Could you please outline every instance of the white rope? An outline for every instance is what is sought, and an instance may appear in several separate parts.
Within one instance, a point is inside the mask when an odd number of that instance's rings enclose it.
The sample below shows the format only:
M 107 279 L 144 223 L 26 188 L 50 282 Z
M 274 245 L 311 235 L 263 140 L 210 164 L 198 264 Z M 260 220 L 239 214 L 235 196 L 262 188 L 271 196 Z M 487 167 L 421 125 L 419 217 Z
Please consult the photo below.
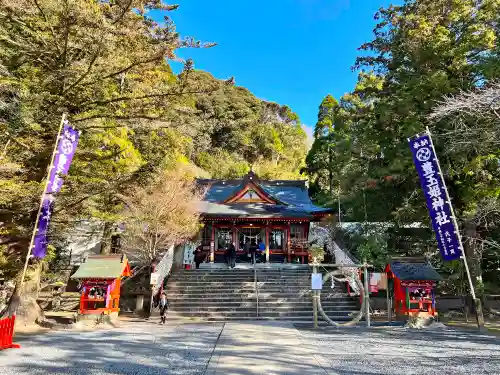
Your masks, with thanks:
M 358 313 L 351 320 L 344 323 L 339 323 L 334 321 L 328 317 L 323 308 L 321 304 L 321 291 L 318 291 L 314 297 L 316 298 L 319 313 L 328 324 L 338 327 L 347 326 L 352 326 L 357 324 L 362 318 L 364 314 L 365 308 L 365 300 L 363 292 L 363 286 L 359 277 L 355 272 L 350 277 L 348 276 L 343 279 L 338 278 L 334 276 L 334 272 L 338 274 L 342 272 L 340 269 L 336 271 L 329 271 L 323 278 L 323 283 L 327 280 L 329 276 L 337 281 L 351 279 L 353 280 L 357 287 L 361 292 L 360 294 L 362 298 L 361 307 Z

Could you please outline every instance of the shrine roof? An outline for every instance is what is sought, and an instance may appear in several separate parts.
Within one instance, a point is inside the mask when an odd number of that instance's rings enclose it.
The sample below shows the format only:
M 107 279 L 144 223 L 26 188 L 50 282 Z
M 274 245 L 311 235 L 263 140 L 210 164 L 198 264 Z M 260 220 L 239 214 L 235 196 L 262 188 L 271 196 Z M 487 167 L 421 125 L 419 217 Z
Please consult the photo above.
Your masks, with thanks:
M 398 279 L 406 281 L 441 281 L 442 278 L 431 264 L 424 258 L 417 258 L 405 257 L 403 258 L 394 258 L 389 263 L 390 270 Z
M 273 218 L 280 217 L 303 218 L 312 218 L 315 214 L 330 213 L 333 209 L 320 207 L 313 204 L 308 194 L 307 181 L 303 180 L 260 180 L 255 175 L 250 173 L 242 179 L 232 180 L 201 179 L 197 180 L 198 184 L 207 188 L 207 190 L 201 211 L 203 215 L 218 216 L 253 217 L 265 217 Z M 272 200 L 276 202 L 276 204 L 265 203 L 261 202 L 249 203 L 226 203 L 226 201 L 237 194 L 245 188 L 250 183 Z
M 130 267 L 127 259 L 125 255 L 97 255 L 93 256 L 90 256 L 81 264 L 76 272 L 70 277 L 73 279 L 115 279 L 124 276 L 130 275 Z

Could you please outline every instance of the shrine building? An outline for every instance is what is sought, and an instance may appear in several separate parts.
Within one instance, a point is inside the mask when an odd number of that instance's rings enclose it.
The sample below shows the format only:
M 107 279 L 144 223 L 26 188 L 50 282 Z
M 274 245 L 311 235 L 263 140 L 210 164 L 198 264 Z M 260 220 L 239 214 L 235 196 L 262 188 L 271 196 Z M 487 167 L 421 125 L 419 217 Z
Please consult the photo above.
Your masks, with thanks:
M 267 262 L 289 262 L 308 263 L 308 235 L 311 222 L 319 221 L 333 214 L 333 209 L 319 207 L 312 203 L 308 194 L 307 182 L 303 180 L 261 180 L 254 172 L 249 172 L 243 179 L 233 180 L 197 179 L 198 184 L 207 190 L 201 208 L 201 219 L 204 225 L 201 235 L 201 243 L 204 251 L 208 252 L 210 262 L 224 262 L 224 251 L 234 242 L 237 253 L 237 259 L 240 261 L 246 257 L 245 243 L 250 242 L 253 246 L 264 243 L 266 249 L 261 258 Z

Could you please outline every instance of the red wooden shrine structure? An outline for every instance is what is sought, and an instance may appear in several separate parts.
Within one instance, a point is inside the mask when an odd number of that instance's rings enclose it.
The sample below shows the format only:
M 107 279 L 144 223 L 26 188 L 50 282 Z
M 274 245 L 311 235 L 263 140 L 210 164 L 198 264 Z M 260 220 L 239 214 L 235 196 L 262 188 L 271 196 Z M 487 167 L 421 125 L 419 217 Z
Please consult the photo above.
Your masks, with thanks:
M 71 278 L 79 281 L 81 293 L 79 313 L 83 315 L 98 315 L 103 314 L 108 315 L 119 312 L 119 305 L 121 282 L 121 277 L 131 276 L 130 265 L 125 255 L 96 255 L 94 256 L 89 256 L 80 266 L 76 272 Z
M 333 214 L 332 209 L 315 206 L 309 198 L 306 180 L 261 180 L 254 172 L 250 172 L 241 180 L 196 180 L 206 192 L 201 212 L 201 216 L 204 226 L 201 236 L 203 250 L 208 253 L 211 262 L 217 262 L 221 260 L 226 249 L 234 242 L 238 256 L 244 255 L 248 250 L 248 242 L 255 246 L 261 243 L 265 248 L 265 261 L 276 262 L 294 262 L 307 263 L 309 254 L 308 234 L 311 222 L 320 220 Z
M 394 294 L 394 308 L 397 315 L 421 315 L 436 316 L 435 295 L 435 290 L 437 282 L 443 280 L 440 276 L 428 261 L 423 258 L 406 258 L 394 258 L 386 267 L 387 276 L 391 283 Z

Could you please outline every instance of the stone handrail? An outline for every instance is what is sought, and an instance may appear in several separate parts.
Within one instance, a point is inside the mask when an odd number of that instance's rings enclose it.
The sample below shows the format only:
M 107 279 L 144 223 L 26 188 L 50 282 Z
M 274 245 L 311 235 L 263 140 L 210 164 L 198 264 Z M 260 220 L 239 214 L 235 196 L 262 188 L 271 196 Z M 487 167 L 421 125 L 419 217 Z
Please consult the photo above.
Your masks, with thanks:
M 156 266 L 155 271 L 159 276 L 157 285 L 153 287 L 153 294 L 155 294 L 163 284 L 165 279 L 170 273 L 173 265 L 174 253 L 174 245 L 172 245 L 164 254 L 160 261 Z

